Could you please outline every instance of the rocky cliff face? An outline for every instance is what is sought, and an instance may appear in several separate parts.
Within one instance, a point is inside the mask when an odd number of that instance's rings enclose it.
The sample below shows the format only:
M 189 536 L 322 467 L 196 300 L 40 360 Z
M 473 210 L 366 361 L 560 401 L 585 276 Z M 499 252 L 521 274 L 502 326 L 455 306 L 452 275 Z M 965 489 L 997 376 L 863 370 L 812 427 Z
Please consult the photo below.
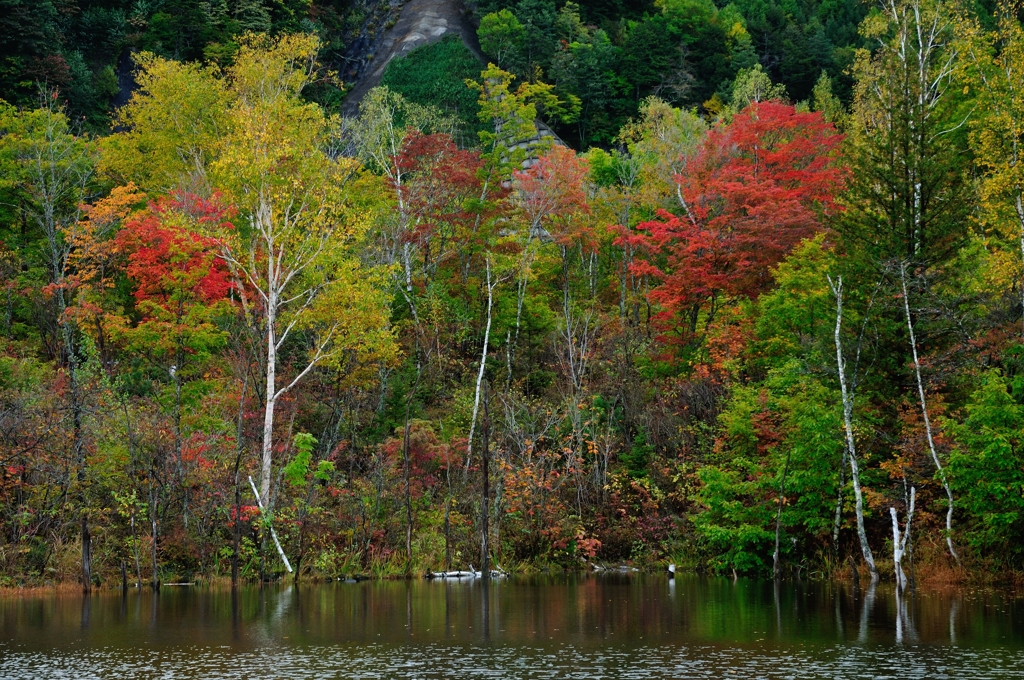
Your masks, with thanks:
M 344 46 L 340 57 L 333 65 L 348 88 L 359 82 L 373 66 L 387 35 L 396 24 L 406 0 L 355 0 L 346 21 L 348 29 L 340 38 Z
M 404 55 L 420 46 L 435 42 L 447 35 L 457 32 L 470 50 L 485 64 L 485 59 L 480 50 L 471 9 L 467 9 L 460 0 L 405 0 L 402 5 L 387 6 L 395 8 L 388 22 L 388 30 L 378 33 L 366 31 L 354 41 L 345 56 L 349 69 L 341 73 L 347 84 L 353 85 L 341 109 L 345 115 L 355 115 L 358 111 L 358 104 L 366 93 L 379 83 L 388 63 L 393 59 Z
M 457 34 L 484 66 L 488 62 L 479 45 L 474 18 L 474 5 L 464 3 L 460 0 L 404 0 L 402 5 L 386 5 L 393 9 L 390 28 L 380 34 L 364 31 L 345 54 L 351 69 L 342 75 L 351 87 L 342 105 L 342 115 L 353 116 L 358 114 L 359 103 L 369 90 L 378 85 L 389 62 L 404 55 L 417 48 L 437 41 L 446 35 Z M 535 160 L 534 150 L 545 140 L 561 145 L 565 144 L 548 125 L 537 119 L 537 135 L 516 145 L 527 150 L 530 154 L 523 167 L 529 167 Z

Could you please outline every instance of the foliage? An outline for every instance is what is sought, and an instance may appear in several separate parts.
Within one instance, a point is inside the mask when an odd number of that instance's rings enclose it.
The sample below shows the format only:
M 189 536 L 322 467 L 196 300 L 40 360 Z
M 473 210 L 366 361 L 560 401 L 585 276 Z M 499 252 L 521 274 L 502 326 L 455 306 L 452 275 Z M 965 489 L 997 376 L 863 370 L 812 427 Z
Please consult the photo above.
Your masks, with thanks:
M 845 172 L 834 163 L 834 152 L 841 138 L 817 114 L 797 112 L 794 108 L 775 102 L 749 105 L 730 122 L 712 130 L 702 146 L 676 178 L 686 216 L 661 215 L 661 220 L 642 223 L 638 228 L 648 234 L 641 241 L 646 249 L 665 257 L 634 264 L 634 269 L 660 281 L 651 296 L 660 305 L 659 319 L 666 337 L 686 345 L 704 333 L 730 295 L 755 296 L 767 286 L 768 269 L 778 263 L 803 239 L 812 236 L 820 227 L 818 212 L 830 210 L 836 192 L 842 185 Z
M 73 3 L 59 22 L 48 3 L 6 2 L 0 23 L 21 31 L 4 44 L 0 81 L 15 100 L 0 111 L 0 581 L 37 583 L 72 578 L 84 525 L 92 539 L 95 580 L 115 581 L 123 561 L 133 580 L 187 577 L 273 579 L 284 575 L 268 530 L 273 527 L 299 578 L 411 574 L 478 563 L 486 485 L 492 559 L 581 569 L 596 561 L 652 566 L 672 556 L 704 571 L 767 574 L 777 545 L 782 573 L 834 568 L 856 553 L 860 508 L 867 544 L 888 546 L 888 508 L 903 509 L 915 488 L 914 559 L 935 572 L 988 574 L 1022 567 L 1022 368 L 1020 172 L 1016 157 L 1020 27 L 1016 4 L 1000 4 L 992 18 L 925 0 L 899 0 L 871 12 L 851 1 L 812 6 L 677 0 L 643 3 L 486 0 L 480 4 L 482 46 L 496 62 L 482 69 L 456 40 L 442 41 L 391 64 L 387 84 L 367 91 L 355 117 L 338 117 L 335 73 L 349 40 L 386 10 L 312 2 L 185 2 L 160 5 Z M 116 49 L 135 48 L 138 89 L 117 107 L 115 132 L 90 135 L 128 66 L 107 70 Z M 945 540 L 958 547 L 962 571 L 946 571 Z M 31 74 L 52 79 L 37 100 Z M 473 135 L 450 114 L 473 115 Z M 362 57 L 344 56 L 347 79 Z M 104 25 L 135 27 L 120 39 Z M 258 480 L 261 512 L 247 482 Z
M 457 36 L 448 36 L 437 42 L 423 46 L 389 63 L 379 84 L 400 95 L 413 104 L 435 108 L 458 120 L 466 136 L 471 138 L 481 129 L 477 114 L 479 109 L 476 96 L 466 85 L 465 81 L 479 76 L 480 66 L 478 61 Z
M 1009 391 L 1005 379 L 995 370 L 985 373 L 966 405 L 966 416 L 961 424 L 952 420 L 947 426 L 959 446 L 953 449 L 949 461 L 952 484 L 961 496 L 964 507 L 976 523 L 967 534 L 971 543 L 978 549 L 1010 555 L 1019 554 L 1021 533 L 1024 526 L 1024 409 Z

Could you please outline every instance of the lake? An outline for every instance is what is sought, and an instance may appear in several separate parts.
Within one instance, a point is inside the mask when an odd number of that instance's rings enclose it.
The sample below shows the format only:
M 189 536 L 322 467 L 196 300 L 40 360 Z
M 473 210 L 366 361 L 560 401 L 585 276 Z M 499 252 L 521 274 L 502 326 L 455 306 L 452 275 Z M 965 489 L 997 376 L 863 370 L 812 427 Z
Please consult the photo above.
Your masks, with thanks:
M 106 591 L 87 597 L 69 594 L 0 595 L 0 678 L 445 678 L 1024 678 L 1024 601 L 1009 593 L 988 589 L 920 590 L 898 601 L 890 584 L 855 592 L 851 585 L 821 582 L 737 580 L 680 575 L 673 583 L 661 575 L 610 575 L 594 576 L 522 577 L 490 582 L 394 581 L 216 589 L 165 586 L 159 593 Z

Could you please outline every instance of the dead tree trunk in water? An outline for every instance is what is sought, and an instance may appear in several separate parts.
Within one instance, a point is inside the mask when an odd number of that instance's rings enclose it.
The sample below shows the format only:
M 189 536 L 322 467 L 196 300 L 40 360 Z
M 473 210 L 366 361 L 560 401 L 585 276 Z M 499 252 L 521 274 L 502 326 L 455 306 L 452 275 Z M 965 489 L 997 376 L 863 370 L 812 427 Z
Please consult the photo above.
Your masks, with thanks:
M 84 511 L 81 518 L 82 556 L 82 567 L 83 593 L 89 593 L 91 589 L 91 538 L 88 527 L 88 520 L 87 515 Z
M 848 391 L 841 336 L 843 291 L 841 276 L 834 281 L 827 276 L 830 286 L 836 298 L 837 312 L 834 336 L 837 358 L 837 367 L 841 390 L 846 444 L 854 490 L 858 535 L 864 558 L 868 566 L 873 584 L 878 580 L 878 571 L 868 542 L 864 525 L 863 493 L 861 489 L 852 420 L 853 408 L 853 395 Z
M 906 589 L 908 580 L 902 568 L 902 558 L 906 553 L 911 531 L 911 525 L 915 506 L 916 488 L 911 487 L 909 505 L 905 522 L 904 531 L 901 535 L 896 508 L 890 507 L 893 535 L 893 546 L 894 568 L 897 590 L 902 591 Z

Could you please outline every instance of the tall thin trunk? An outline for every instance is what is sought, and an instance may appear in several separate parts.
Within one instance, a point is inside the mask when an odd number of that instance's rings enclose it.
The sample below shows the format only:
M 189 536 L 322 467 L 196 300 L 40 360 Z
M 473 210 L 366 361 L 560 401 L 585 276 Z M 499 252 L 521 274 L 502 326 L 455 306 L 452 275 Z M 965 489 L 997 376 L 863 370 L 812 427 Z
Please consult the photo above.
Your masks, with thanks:
M 239 578 L 239 563 L 240 541 L 241 524 L 242 520 L 241 515 L 241 493 L 239 481 L 239 473 L 237 463 L 234 473 L 234 489 L 235 519 L 233 524 L 232 541 L 231 576 L 231 582 L 232 586 L 237 586 Z
M 1024 263 L 1024 197 L 1021 193 L 1017 193 L 1015 204 L 1015 208 L 1020 227 L 1020 245 L 1022 260 Z M 1024 333 L 1024 280 L 1021 281 L 1022 323 L 1022 333 Z
M 6 302 L 4 326 L 5 332 L 4 334 L 6 338 L 10 339 L 13 313 L 13 285 L 9 284 L 5 287 L 6 293 Z
M 155 592 L 159 588 L 159 584 L 157 554 L 157 522 L 158 498 L 155 488 L 151 482 L 150 489 L 151 537 L 151 551 L 152 565 L 151 586 Z
M 410 427 L 411 405 L 419 384 L 422 372 L 421 362 L 417 362 L 417 373 L 416 380 L 406 400 L 406 408 L 403 438 L 403 459 L 405 488 L 404 495 L 406 522 L 406 543 L 407 571 L 412 569 L 412 529 L 413 523 L 411 497 L 410 433 Z
M 512 366 L 514 362 L 520 333 L 522 313 L 528 283 L 530 268 L 533 258 L 533 226 L 531 225 L 527 238 L 527 243 L 523 253 L 517 285 L 517 308 L 514 335 L 508 351 L 509 360 L 508 373 L 508 385 L 511 386 L 512 372 Z
M 239 576 L 239 558 L 241 523 L 241 496 L 239 472 L 241 459 L 244 451 L 244 402 L 248 384 L 249 374 L 247 369 L 244 373 L 243 385 L 240 395 L 236 428 L 236 457 L 233 474 L 235 510 L 233 528 L 233 539 L 231 567 L 231 582 L 233 586 L 237 585 Z
M 87 513 L 83 512 L 81 517 L 82 555 L 82 584 L 84 593 L 89 593 L 91 589 L 91 538 L 88 527 L 88 520 Z
M 944 469 L 938 457 L 932 432 L 916 346 L 916 340 L 910 310 L 906 281 L 905 262 L 900 262 L 900 268 L 902 289 L 905 315 L 909 333 L 916 380 L 922 415 L 931 456 L 947 496 L 948 503 L 946 517 L 946 541 L 949 552 L 959 567 L 960 561 L 952 541 L 952 520 L 954 509 L 954 500 L 951 488 Z
M 902 568 L 902 558 L 906 554 L 908 542 L 910 540 L 911 526 L 915 506 L 916 488 L 911 487 L 909 504 L 903 533 L 900 532 L 897 513 L 895 507 L 890 507 L 893 535 L 893 552 L 895 577 L 898 591 L 905 590 L 908 580 Z
M 452 499 L 449 491 L 449 495 L 445 498 L 444 521 L 445 551 L 445 570 L 450 572 L 452 567 L 451 552 L 451 532 L 450 515 Z M 450 475 L 450 469 L 446 474 Z
M 272 523 L 268 523 L 271 536 L 279 555 L 288 573 L 292 573 L 293 569 L 281 545 L 278 537 Z M 251 476 L 249 478 L 250 485 L 254 493 L 256 501 L 262 515 L 266 517 L 269 511 L 269 502 L 265 505 L 261 497 L 256 488 Z
M 474 403 L 469 434 L 467 444 L 467 455 L 465 467 L 467 474 L 470 465 L 472 446 L 476 423 L 479 411 L 481 392 L 488 353 L 492 316 L 493 292 L 495 284 L 492 279 L 489 256 L 486 260 L 486 282 L 488 299 L 485 332 L 480 364 L 476 382 Z
M 135 519 L 135 506 L 133 505 L 131 513 L 130 522 L 133 545 L 133 550 L 136 573 L 136 587 L 141 590 L 142 586 L 141 573 L 141 567 L 139 551 L 139 543 Z
M 409 573 L 412 567 L 412 519 L 411 496 L 411 482 L 409 452 L 409 439 L 410 433 L 409 410 L 407 405 L 403 442 L 404 487 L 405 522 L 406 572 Z
M 860 484 L 859 473 L 852 420 L 853 410 L 853 395 L 848 391 L 841 336 L 843 291 L 842 286 L 842 277 L 837 277 L 835 282 L 828 276 L 828 282 L 836 298 L 837 310 L 834 338 L 837 358 L 837 366 L 841 389 L 846 444 L 851 471 L 852 482 L 854 488 L 857 529 L 863 556 L 871 574 L 873 584 L 878 580 L 879 576 L 867 538 L 864 522 L 864 506 L 862 490 Z
M 136 524 L 136 506 L 137 498 L 133 496 L 129 517 L 134 561 L 136 572 L 136 587 L 142 589 L 140 554 L 139 549 L 139 542 Z M 129 474 L 133 475 L 136 460 L 135 439 L 126 400 L 122 396 L 121 403 L 125 418 L 125 425 L 127 433 L 129 456 Z
M 489 442 L 490 434 L 489 403 L 487 384 L 484 382 L 483 411 L 483 447 L 481 473 L 482 477 L 481 522 L 481 569 L 483 578 L 487 579 L 490 575 L 489 548 L 489 496 Z
M 171 367 L 170 372 L 171 376 L 174 381 L 175 395 L 173 420 L 174 454 L 175 473 L 182 492 L 182 512 L 184 528 L 187 534 L 188 526 L 188 493 L 184 478 L 184 465 L 182 453 L 182 433 L 181 429 L 182 409 L 180 369 L 183 363 L 183 354 L 179 350 L 177 359 L 178 363 Z
M 839 545 L 839 536 L 842 520 L 842 511 L 844 496 L 845 478 L 845 474 L 848 452 L 845 446 L 842 452 L 841 461 L 840 478 L 837 493 L 833 524 L 832 541 L 836 557 L 838 557 Z
M 260 496 L 269 502 L 270 496 L 272 465 L 273 430 L 276 401 L 276 376 L 277 340 L 275 330 L 277 296 L 271 291 L 267 305 L 267 348 L 266 383 L 261 468 Z
M 773 577 L 777 579 L 780 575 L 780 548 L 781 518 L 784 501 L 785 487 L 787 479 L 791 456 L 791 449 L 788 448 L 782 478 L 780 483 L 775 532 L 775 545 L 773 555 Z

